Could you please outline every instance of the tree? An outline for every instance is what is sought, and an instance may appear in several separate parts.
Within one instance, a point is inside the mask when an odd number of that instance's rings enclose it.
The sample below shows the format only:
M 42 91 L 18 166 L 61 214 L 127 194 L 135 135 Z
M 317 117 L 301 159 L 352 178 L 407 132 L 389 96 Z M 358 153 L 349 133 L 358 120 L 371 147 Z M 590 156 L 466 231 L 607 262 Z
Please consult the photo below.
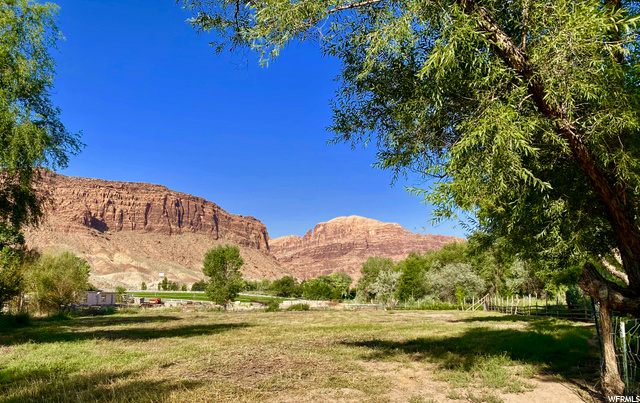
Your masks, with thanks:
M 353 282 L 353 279 L 347 274 L 343 272 L 335 272 L 328 275 L 327 279 L 332 286 L 335 290 L 334 299 L 343 299 L 349 295 L 350 286 Z
M 539 255 L 561 267 L 582 264 L 580 288 L 599 302 L 605 355 L 602 383 L 606 395 L 621 395 L 624 387 L 617 370 L 610 328 L 610 308 L 640 317 L 640 83 L 638 34 L 639 4 L 631 0 L 516 0 L 368 1 L 250 1 L 182 0 L 184 7 L 195 12 L 190 22 L 199 31 L 215 31 L 220 39 L 216 50 L 246 46 L 258 51 L 264 63 L 277 56 L 286 43 L 297 40 L 318 40 L 325 53 L 342 59 L 341 85 L 334 106 L 335 141 L 378 145 L 378 167 L 392 169 L 397 176 L 413 170 L 430 179 L 428 188 L 413 191 L 437 206 L 437 218 L 454 217 L 458 209 L 476 214 L 478 228 L 493 237 L 506 239 L 523 254 Z M 621 284 L 602 275 L 593 264 L 612 250 L 619 254 L 624 272 L 612 271 Z
M 331 284 L 327 277 L 328 276 L 319 276 L 318 278 L 305 281 L 302 285 L 303 293 L 303 298 L 311 300 L 327 300 L 338 299 L 339 296 L 335 289 Z
M 78 303 L 86 297 L 88 286 L 88 279 L 90 271 L 90 266 L 86 261 L 69 252 L 64 252 L 56 254 L 46 254 L 42 256 L 34 263 L 28 267 L 26 275 L 29 289 L 33 294 L 34 301 L 41 312 L 48 312 L 61 311 L 67 309 L 72 305 Z
M 372 292 L 375 293 L 377 299 L 382 302 L 390 305 L 393 309 L 397 302 L 396 294 L 401 272 L 397 271 L 382 271 L 378 276 L 376 282 L 371 285 Z
M 291 276 L 285 276 L 280 279 L 273 281 L 271 288 L 275 291 L 277 296 L 284 297 L 296 297 L 300 296 L 301 292 L 300 286 L 295 278 Z
M 219 246 L 210 250 L 205 254 L 203 266 L 203 273 L 210 278 L 206 288 L 207 295 L 218 305 L 222 305 L 226 308 L 227 304 L 234 300 L 242 288 L 243 282 L 242 275 L 240 269 L 244 263 L 243 259 L 240 256 L 240 252 L 238 246 L 226 245 L 224 246 Z
M 141 285 L 141 290 L 147 290 L 147 286 L 146 282 L 142 282 Z
M 11 0 L 0 3 L 0 73 L 0 251 L 4 257 L 0 261 L 0 304 L 20 292 L 21 280 L 16 270 L 25 241 L 20 232 L 25 225 L 36 224 L 41 217 L 45 196 L 35 189 L 34 180 L 41 174 L 37 167 L 62 168 L 67 166 L 69 154 L 77 154 L 81 146 L 77 135 L 69 133 L 59 119 L 60 110 L 52 105 L 50 96 L 53 85 L 55 63 L 48 50 L 56 48 L 56 42 L 60 36 L 56 23 L 57 7 L 51 3 L 40 4 L 25 0 Z
M 16 250 L 6 247 L 0 250 L 0 312 L 1 314 L 1 309 L 6 302 L 19 295 L 23 287 L 23 277 L 21 271 L 22 260 L 20 254 Z
M 425 286 L 424 277 L 428 270 L 429 270 L 428 261 L 418 254 L 414 253 L 410 253 L 408 258 L 398 263 L 397 269 L 401 272 L 396 292 L 397 300 L 418 299 L 424 296 L 425 292 Z
M 159 290 L 160 288 L 164 291 L 167 291 L 169 288 L 169 282 L 167 277 L 165 276 L 159 285 Z
M 205 280 L 201 280 L 199 281 L 194 283 L 191 288 L 191 291 L 205 291 L 206 289 L 207 283 Z
M 181 291 L 189 291 L 187 290 L 187 286 L 186 284 L 182 284 L 181 287 Z
M 361 276 L 358 282 L 357 289 L 365 292 L 368 299 L 374 296 L 371 290 L 371 286 L 377 279 L 380 272 L 393 270 L 394 266 L 393 260 L 391 258 L 375 257 L 369 257 L 363 265 L 361 269 Z
M 116 301 L 120 303 L 122 303 L 122 295 L 126 293 L 126 288 L 121 286 L 117 286 L 115 289 L 116 295 Z
M 440 269 L 435 269 L 427 273 L 425 280 L 426 289 L 427 293 L 450 303 L 456 301 L 460 304 L 459 297 L 481 297 L 486 290 L 486 284 L 473 270 L 471 265 L 463 263 L 454 263 L 446 265 Z

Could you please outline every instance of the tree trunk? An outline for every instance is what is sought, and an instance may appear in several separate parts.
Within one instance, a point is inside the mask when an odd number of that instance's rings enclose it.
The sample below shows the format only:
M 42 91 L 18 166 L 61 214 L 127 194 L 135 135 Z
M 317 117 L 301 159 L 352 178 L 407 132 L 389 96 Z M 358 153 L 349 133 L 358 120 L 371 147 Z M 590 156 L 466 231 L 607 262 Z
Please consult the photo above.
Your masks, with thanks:
M 602 338 L 604 367 L 604 370 L 601 374 L 601 378 L 602 388 L 606 396 L 619 396 L 624 394 L 625 386 L 620 376 L 617 365 L 615 349 L 613 338 L 612 323 L 610 309 L 605 305 L 606 301 L 599 301 L 600 325 L 600 333 Z
M 586 263 L 583 268 L 583 272 L 578 281 L 581 288 L 591 297 L 595 299 L 599 303 L 600 331 L 602 346 L 602 352 L 604 363 L 604 371 L 601 372 L 601 378 L 602 388 L 606 396 L 616 396 L 623 395 L 625 386 L 622 381 L 618 370 L 613 339 L 612 324 L 610 309 L 616 307 L 616 295 L 618 290 L 601 275 L 591 263 Z

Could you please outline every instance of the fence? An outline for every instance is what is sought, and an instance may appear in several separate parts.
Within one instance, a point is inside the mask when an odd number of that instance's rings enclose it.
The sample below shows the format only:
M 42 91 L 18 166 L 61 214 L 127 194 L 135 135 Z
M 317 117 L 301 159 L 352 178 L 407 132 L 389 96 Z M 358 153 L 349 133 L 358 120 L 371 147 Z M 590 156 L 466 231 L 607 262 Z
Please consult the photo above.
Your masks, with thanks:
M 640 395 L 640 381 L 637 370 L 640 362 L 640 324 L 638 319 L 631 319 L 623 317 L 612 317 L 612 328 L 619 372 L 625 384 L 625 396 L 636 396 Z
M 523 297 L 516 296 L 506 297 L 487 297 L 484 306 L 486 310 L 499 312 L 514 315 L 525 315 L 530 316 L 553 317 L 563 319 L 579 321 L 593 321 L 594 318 L 592 304 L 585 299 L 578 303 L 562 304 L 558 298 L 554 301 L 544 300 L 540 300 L 530 295 Z

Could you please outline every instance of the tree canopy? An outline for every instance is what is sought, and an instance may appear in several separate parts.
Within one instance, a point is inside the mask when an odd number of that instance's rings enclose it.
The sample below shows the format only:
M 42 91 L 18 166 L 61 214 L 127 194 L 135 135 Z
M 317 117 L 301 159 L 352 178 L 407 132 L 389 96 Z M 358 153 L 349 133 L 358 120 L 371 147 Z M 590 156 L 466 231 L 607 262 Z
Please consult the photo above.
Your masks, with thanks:
M 33 302 L 37 305 L 38 310 L 42 312 L 53 312 L 68 309 L 71 305 L 81 302 L 86 296 L 90 285 L 88 281 L 90 270 L 89 264 L 83 259 L 78 258 L 75 254 L 68 252 L 46 253 L 28 267 L 26 275 L 29 289 L 32 293 Z
M 22 277 L 18 269 L 24 239 L 20 231 L 24 225 L 37 223 L 42 215 L 45 197 L 34 188 L 34 179 L 39 174 L 38 167 L 46 167 L 54 169 L 66 167 L 69 156 L 78 152 L 82 146 L 77 135 L 68 132 L 60 120 L 60 110 L 53 105 L 50 98 L 53 86 L 55 62 L 50 53 L 61 36 L 56 24 L 57 6 L 51 3 L 42 4 L 26 0 L 2 0 L 0 4 L 0 82 L 0 254 L 0 308 L 5 301 L 18 293 L 21 286 Z
M 60 110 L 53 105 L 50 98 L 53 86 L 55 62 L 50 53 L 61 36 L 56 24 L 57 6 L 51 3 L 41 4 L 25 0 L 4 0 L 0 4 L 0 62 L 3 67 L 0 71 L 0 168 L 3 174 L 0 183 L 0 231 L 3 235 L 20 229 L 22 225 L 35 222 L 41 215 L 42 199 L 33 189 L 32 182 L 37 167 L 63 168 L 67 166 L 69 155 L 77 153 L 82 146 L 77 135 L 68 132 L 60 120 Z M 3 236 L 3 243 L 16 243 L 15 236 L 8 240 Z
M 241 289 L 243 284 L 242 275 L 239 269 L 243 266 L 244 262 L 240 256 L 240 252 L 238 246 L 226 245 L 210 249 L 204 256 L 203 269 L 203 273 L 210 278 L 206 288 L 207 295 L 217 304 L 225 306 L 232 301 L 237 296 Z
M 640 2 L 619 0 L 438 0 L 363 0 L 237 1 L 182 0 L 183 7 L 193 11 L 192 25 L 199 31 L 213 31 L 218 35 L 217 49 L 247 47 L 259 53 L 264 63 L 277 56 L 284 45 L 297 40 L 316 40 L 326 54 L 339 57 L 343 66 L 338 79 L 341 85 L 334 103 L 334 141 L 378 146 L 378 167 L 390 169 L 397 175 L 415 172 L 430 180 L 427 188 L 413 190 L 435 206 L 437 218 L 450 218 L 460 209 L 477 216 L 476 228 L 491 237 L 505 239 L 520 254 L 538 256 L 562 266 L 584 264 L 580 287 L 599 302 L 606 322 L 610 308 L 640 316 L 640 48 L 638 44 Z M 604 276 L 591 264 L 614 250 L 619 256 L 624 273 L 610 270 L 619 281 Z M 619 381 L 602 379 L 608 393 L 621 392 Z M 607 365 L 609 372 L 617 378 L 617 369 Z

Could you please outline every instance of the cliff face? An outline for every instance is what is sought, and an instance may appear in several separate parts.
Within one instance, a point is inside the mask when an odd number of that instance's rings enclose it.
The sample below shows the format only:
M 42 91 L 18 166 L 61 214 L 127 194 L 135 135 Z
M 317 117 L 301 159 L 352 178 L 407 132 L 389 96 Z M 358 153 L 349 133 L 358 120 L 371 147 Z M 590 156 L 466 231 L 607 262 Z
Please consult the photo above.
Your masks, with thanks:
M 46 171 L 41 182 L 43 187 L 52 198 L 53 203 L 47 214 L 67 220 L 70 230 L 75 224 L 102 232 L 110 231 L 115 232 L 126 231 L 167 235 L 176 235 L 188 233 L 202 234 L 214 239 L 221 239 L 241 245 L 263 250 L 269 251 L 267 228 L 256 218 L 229 214 L 217 205 L 202 198 L 169 190 L 165 186 L 143 183 L 118 182 L 65 176 Z
M 387 223 L 356 216 L 336 218 L 324 223 L 320 223 L 302 237 L 296 236 L 286 236 L 270 240 L 270 250 L 277 260 L 300 278 L 307 279 L 338 271 L 345 272 L 355 279 L 359 279 L 361 266 L 369 257 L 376 256 L 391 258 L 396 262 L 406 258 L 410 252 L 424 253 L 428 250 L 439 250 L 445 243 L 466 241 L 462 238 L 434 235 L 415 234 L 395 223 Z
M 212 247 L 226 243 L 239 245 L 245 262 L 243 273 L 247 279 L 278 278 L 289 273 L 269 253 L 268 234 L 265 225 L 255 218 L 230 214 L 215 204 L 202 198 L 170 190 L 163 186 L 144 183 L 117 182 L 65 176 L 46 171 L 38 186 L 51 197 L 44 222 L 37 228 L 26 229 L 25 234 L 28 245 L 37 249 L 54 248 L 72 251 L 88 261 L 92 267 L 92 280 L 98 287 L 112 288 L 118 285 L 137 288 L 143 280 L 152 286 L 159 281 L 159 273 L 164 273 L 170 280 L 191 283 L 204 277 L 201 270 L 204 253 Z

